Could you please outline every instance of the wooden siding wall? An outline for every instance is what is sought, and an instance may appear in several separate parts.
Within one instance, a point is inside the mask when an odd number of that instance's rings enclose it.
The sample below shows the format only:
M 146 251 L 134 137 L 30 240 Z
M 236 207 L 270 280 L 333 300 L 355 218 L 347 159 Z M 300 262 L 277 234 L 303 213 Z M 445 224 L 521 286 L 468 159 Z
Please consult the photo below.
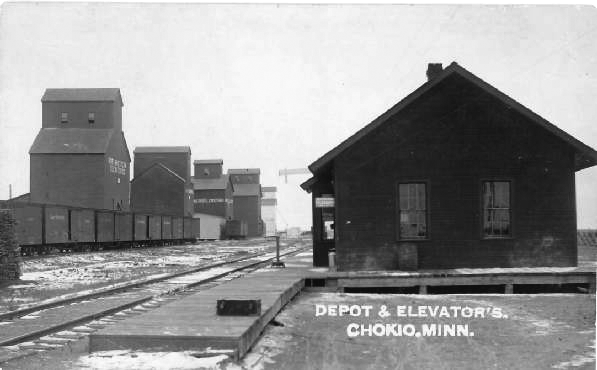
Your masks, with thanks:
M 473 267 L 558 266 L 573 266 L 577 264 L 574 156 L 572 150 L 557 138 L 506 107 L 477 92 L 475 99 L 462 104 L 443 98 L 440 90 L 437 95 L 424 98 L 348 149 L 335 159 L 336 205 L 336 245 L 339 270 L 396 270 L 398 265 L 398 249 L 396 217 L 396 182 L 418 180 L 427 182 L 428 210 L 428 240 L 411 242 L 418 248 L 418 269 Z M 511 180 L 512 238 L 499 240 L 483 240 L 481 226 L 481 186 L 482 180 Z M 318 226 L 314 215 L 314 240 Z
M 42 128 L 78 128 L 101 129 L 108 129 L 115 128 L 117 132 L 122 130 L 122 126 L 121 113 L 122 109 L 119 104 L 115 104 L 112 102 L 44 102 L 42 105 Z M 61 123 L 61 115 L 62 111 L 68 113 L 68 123 Z M 95 122 L 91 125 L 88 120 L 88 115 L 91 111 L 95 114 Z
M 194 168 L 193 177 L 197 179 L 206 178 L 215 179 L 221 177 L 223 172 L 222 169 L 222 164 L 200 163 L 195 163 Z M 205 173 L 205 170 L 207 170 L 208 174 Z
M 156 163 L 160 163 L 167 167 L 188 182 L 190 182 L 191 174 L 190 153 L 180 153 L 135 153 L 134 164 L 134 177 L 138 177 L 142 172 Z
M 183 216 L 185 209 L 185 197 L 188 197 L 185 193 L 185 183 L 168 173 L 160 167 L 155 167 L 131 183 L 131 207 L 134 212 L 163 214 L 179 216 Z
M 30 159 L 30 181 L 31 201 L 38 203 L 47 203 L 101 209 L 107 209 L 104 200 L 105 174 L 105 159 L 103 154 L 84 155 L 50 154 L 31 154 Z M 129 198 L 127 193 L 124 199 Z
M 200 213 L 212 215 L 221 217 L 227 220 L 229 215 L 231 218 L 230 206 L 225 202 L 209 203 L 194 203 L 194 213 Z M 232 202 L 232 196 L 224 189 L 207 189 L 203 190 L 194 190 L 194 199 L 220 199 L 224 200 L 228 199 Z

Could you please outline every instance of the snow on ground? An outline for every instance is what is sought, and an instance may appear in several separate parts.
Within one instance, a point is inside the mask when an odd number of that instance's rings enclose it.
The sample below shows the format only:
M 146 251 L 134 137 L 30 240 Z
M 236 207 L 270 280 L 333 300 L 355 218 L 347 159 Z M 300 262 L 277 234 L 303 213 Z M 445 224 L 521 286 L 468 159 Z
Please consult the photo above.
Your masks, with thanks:
M 266 370 L 271 369 L 336 368 L 341 369 L 452 368 L 507 368 L 536 369 L 555 368 L 560 369 L 595 368 L 595 306 L 594 295 L 567 294 L 533 295 L 418 295 L 301 293 L 300 297 L 292 302 L 275 318 L 281 324 L 268 326 L 262 337 L 240 364 L 228 364 L 225 370 L 251 369 Z M 360 336 L 352 339 L 346 335 L 347 325 L 352 322 L 363 323 L 374 322 L 364 318 L 329 316 L 315 317 L 315 304 L 342 304 L 368 304 L 377 307 L 384 304 L 390 307 L 397 305 L 417 306 L 498 307 L 508 315 L 502 318 L 440 319 L 413 317 L 396 320 L 392 318 L 382 319 L 375 317 L 375 321 L 419 324 L 424 323 L 467 323 L 475 330 L 475 337 L 392 337 Z
M 31 305 L 94 292 L 128 283 L 134 280 L 158 277 L 164 275 L 231 259 L 244 257 L 273 247 L 274 243 L 261 240 L 249 240 L 245 241 L 219 241 L 206 243 L 202 242 L 190 245 L 124 249 L 91 253 L 79 253 L 53 256 L 25 260 L 22 264 L 23 275 L 20 282 L 16 282 L 12 285 L 5 285 L 0 291 L 0 313 L 23 308 Z
M 593 340 L 592 345 L 588 346 L 590 349 L 582 355 L 577 355 L 573 356 L 571 360 L 569 361 L 562 362 L 553 366 L 553 368 L 560 369 L 568 369 L 572 367 L 575 368 L 595 363 L 596 359 L 596 349 L 595 340 Z
M 247 369 L 256 370 L 264 370 L 265 365 L 276 367 L 274 357 L 283 354 L 287 344 L 292 341 L 292 336 L 287 334 L 280 333 L 276 327 L 270 327 L 266 330 L 266 335 L 261 338 L 248 354 L 247 353 L 240 363 L 228 363 L 223 366 L 222 369 L 229 370 L 243 370 Z M 285 326 L 292 327 L 290 321 L 286 320 L 284 322 Z
M 207 357 L 195 357 L 193 352 L 186 351 L 182 352 L 135 352 L 128 350 L 113 350 L 93 353 L 79 358 L 77 365 L 79 368 L 94 369 L 107 369 L 111 370 L 126 369 L 136 369 L 140 370 L 145 369 L 220 369 L 221 363 L 229 359 L 229 356 L 225 354 L 217 354 Z

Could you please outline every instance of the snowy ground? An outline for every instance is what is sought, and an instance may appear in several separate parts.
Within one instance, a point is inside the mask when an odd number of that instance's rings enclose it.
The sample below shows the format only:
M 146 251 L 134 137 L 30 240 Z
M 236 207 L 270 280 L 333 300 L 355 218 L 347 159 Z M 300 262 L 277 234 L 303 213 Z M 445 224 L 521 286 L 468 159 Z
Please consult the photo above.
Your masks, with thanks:
M 247 241 L 226 241 L 202 242 L 191 245 L 105 251 L 93 253 L 63 255 L 27 260 L 22 263 L 23 274 L 20 281 L 0 286 L 0 313 L 14 310 L 41 301 L 78 292 L 87 291 L 154 275 L 176 272 L 234 258 L 239 258 L 252 253 L 274 248 L 275 243 L 269 240 L 259 239 Z
M 541 295 L 431 295 L 424 296 L 404 295 L 304 293 L 276 317 L 277 325 L 270 325 L 260 340 L 240 364 L 224 363 L 220 367 L 227 370 L 254 369 L 258 370 L 279 369 L 551 369 L 595 369 L 595 295 L 565 294 Z M 350 323 L 365 324 L 377 322 L 384 323 L 398 322 L 418 325 L 435 322 L 468 324 L 474 335 L 465 337 L 367 336 L 348 337 L 347 328 Z M 460 306 L 500 308 L 506 318 L 446 318 L 436 319 L 416 317 L 398 318 L 394 315 L 381 319 L 377 314 L 381 305 L 395 308 L 400 305 L 409 306 Z M 315 304 L 344 304 L 373 305 L 376 318 L 345 316 L 315 316 Z

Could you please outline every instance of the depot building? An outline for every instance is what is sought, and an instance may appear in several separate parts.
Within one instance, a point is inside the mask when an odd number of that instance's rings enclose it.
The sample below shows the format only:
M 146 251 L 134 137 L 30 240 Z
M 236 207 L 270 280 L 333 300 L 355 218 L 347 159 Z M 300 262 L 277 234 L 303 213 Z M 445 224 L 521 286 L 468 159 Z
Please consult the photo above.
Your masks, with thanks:
M 314 176 L 300 186 L 312 194 L 314 252 L 314 266 L 328 266 L 328 252 L 335 249 L 337 270 L 405 270 L 474 267 L 577 266 L 575 172 L 597 164 L 597 152 L 455 63 L 443 69 L 441 64 L 429 64 L 427 71 L 427 82 L 356 133 L 323 155 L 308 167 Z

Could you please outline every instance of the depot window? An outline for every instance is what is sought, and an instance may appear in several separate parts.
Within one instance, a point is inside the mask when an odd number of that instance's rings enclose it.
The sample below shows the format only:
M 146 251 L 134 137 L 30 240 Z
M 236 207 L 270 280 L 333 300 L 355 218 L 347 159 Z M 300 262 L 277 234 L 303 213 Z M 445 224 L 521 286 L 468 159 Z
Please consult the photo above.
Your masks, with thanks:
M 66 112 L 62 112 L 61 115 L 61 123 L 68 123 L 68 113 Z
M 89 124 L 94 124 L 95 122 L 95 113 L 93 112 L 89 112 L 88 115 L 88 120 Z
M 427 191 L 425 183 L 398 183 L 398 201 L 399 205 L 398 214 L 398 227 L 399 233 L 398 237 L 400 240 L 421 239 L 426 239 L 428 235 L 427 230 Z
M 511 236 L 511 183 L 508 181 L 483 181 L 483 236 L 486 238 L 503 238 Z

